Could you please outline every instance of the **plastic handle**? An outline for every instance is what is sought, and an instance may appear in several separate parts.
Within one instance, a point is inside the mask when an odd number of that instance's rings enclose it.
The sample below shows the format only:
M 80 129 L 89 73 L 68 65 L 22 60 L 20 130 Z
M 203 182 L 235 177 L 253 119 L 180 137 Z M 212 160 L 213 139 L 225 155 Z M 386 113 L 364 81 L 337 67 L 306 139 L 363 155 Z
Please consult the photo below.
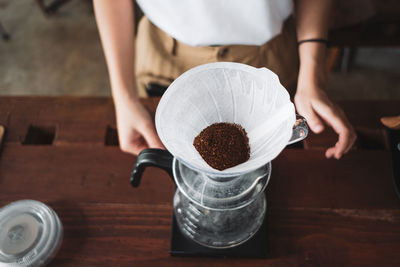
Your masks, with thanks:
M 293 132 L 288 144 L 289 145 L 302 140 L 306 138 L 308 134 L 309 129 L 308 128 L 307 123 L 305 118 L 297 114 L 296 115 L 296 120 L 295 124 L 293 128 Z
M 145 149 L 140 152 L 137 159 L 130 177 L 130 182 L 133 187 L 138 187 L 140 183 L 142 175 L 146 167 L 152 166 L 161 168 L 167 172 L 171 178 L 173 177 L 172 170 L 173 155 L 166 150 L 150 148 L 151 149 Z

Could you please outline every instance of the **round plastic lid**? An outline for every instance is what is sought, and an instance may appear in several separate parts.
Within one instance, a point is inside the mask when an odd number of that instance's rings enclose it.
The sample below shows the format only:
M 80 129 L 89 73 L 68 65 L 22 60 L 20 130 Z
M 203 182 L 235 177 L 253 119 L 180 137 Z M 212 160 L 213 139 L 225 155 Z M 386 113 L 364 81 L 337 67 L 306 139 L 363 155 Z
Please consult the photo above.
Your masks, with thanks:
M 0 266 L 40 266 L 48 262 L 56 253 L 62 241 L 63 231 L 62 224 L 54 210 L 40 202 L 32 200 L 21 200 L 8 204 L 0 210 Z

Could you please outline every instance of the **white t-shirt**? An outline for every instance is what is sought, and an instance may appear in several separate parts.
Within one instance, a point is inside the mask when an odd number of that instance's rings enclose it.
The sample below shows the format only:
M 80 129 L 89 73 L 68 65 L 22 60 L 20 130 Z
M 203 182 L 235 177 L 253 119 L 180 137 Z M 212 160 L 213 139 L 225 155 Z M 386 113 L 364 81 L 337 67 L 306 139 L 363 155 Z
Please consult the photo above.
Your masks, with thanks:
M 179 41 L 192 46 L 231 45 L 235 44 L 250 45 L 261 45 L 280 33 L 283 22 L 292 12 L 293 8 L 293 4 L 292 0 L 136 0 L 142 10 L 152 23 L 171 36 Z

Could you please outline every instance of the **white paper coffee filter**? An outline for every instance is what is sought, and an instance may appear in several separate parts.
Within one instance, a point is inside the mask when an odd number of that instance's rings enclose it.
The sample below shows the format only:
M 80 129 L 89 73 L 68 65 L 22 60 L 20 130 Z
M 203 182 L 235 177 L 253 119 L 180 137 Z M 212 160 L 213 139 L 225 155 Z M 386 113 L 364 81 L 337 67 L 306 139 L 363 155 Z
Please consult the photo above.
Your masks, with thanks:
M 295 122 L 295 110 L 288 93 L 280 83 L 276 74 L 265 68 L 258 69 L 244 64 L 225 62 L 219 62 L 198 66 L 184 73 L 171 84 L 160 100 L 156 113 L 156 129 L 161 140 L 167 149 L 177 158 L 194 169 L 216 175 L 235 175 L 251 171 L 265 164 L 275 158 L 287 144 L 292 134 L 292 129 Z M 250 148 L 250 159 L 244 163 L 222 171 L 215 170 L 204 161 L 193 145 L 194 138 L 205 128 L 214 123 L 225 122 L 240 124 L 248 133 Z

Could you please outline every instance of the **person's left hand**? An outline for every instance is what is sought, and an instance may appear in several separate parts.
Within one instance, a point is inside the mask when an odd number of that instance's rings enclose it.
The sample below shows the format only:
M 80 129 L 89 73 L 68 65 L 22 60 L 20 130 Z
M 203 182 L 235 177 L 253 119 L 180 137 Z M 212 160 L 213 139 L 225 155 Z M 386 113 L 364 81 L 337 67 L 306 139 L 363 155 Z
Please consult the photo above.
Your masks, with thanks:
M 356 134 L 352 126 L 346 117 L 342 109 L 330 100 L 325 92 L 317 86 L 312 86 L 312 84 L 307 84 L 308 88 L 304 88 L 300 83 L 294 99 L 298 113 L 305 117 L 309 126 L 314 133 L 321 133 L 324 129 L 324 123 L 333 128 L 333 129 L 339 136 L 338 140 L 334 146 L 327 149 L 324 155 L 328 158 L 334 157 L 339 159 L 351 149 L 356 139 Z

